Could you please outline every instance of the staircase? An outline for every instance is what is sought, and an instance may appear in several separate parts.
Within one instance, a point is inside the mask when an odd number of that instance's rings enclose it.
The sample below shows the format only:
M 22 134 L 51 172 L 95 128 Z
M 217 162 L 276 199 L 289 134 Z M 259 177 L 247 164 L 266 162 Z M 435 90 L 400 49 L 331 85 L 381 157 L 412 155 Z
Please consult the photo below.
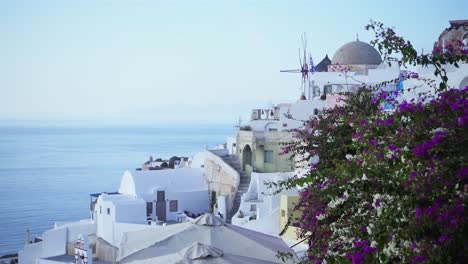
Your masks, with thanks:
M 239 209 L 242 195 L 248 190 L 250 183 L 250 177 L 246 175 L 246 173 L 241 170 L 240 164 L 236 156 L 234 155 L 224 155 L 226 156 L 221 156 L 222 159 L 239 173 L 240 177 L 240 181 L 239 186 L 234 199 L 233 204 L 231 211 L 227 213 L 226 221 L 227 223 L 231 223 L 231 221 L 232 217 L 236 214 Z

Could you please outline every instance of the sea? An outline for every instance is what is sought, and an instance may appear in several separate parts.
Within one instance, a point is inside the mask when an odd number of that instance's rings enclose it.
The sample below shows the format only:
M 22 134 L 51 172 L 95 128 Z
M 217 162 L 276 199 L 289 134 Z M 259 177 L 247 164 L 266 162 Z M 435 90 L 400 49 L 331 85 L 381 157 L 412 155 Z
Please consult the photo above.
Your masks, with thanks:
M 150 157 L 168 159 L 173 156 L 184 156 L 189 157 L 204 150 L 206 146 L 213 147 L 226 141 L 226 137 L 236 133 L 232 125 L 154 125 L 105 126 L 93 125 L 15 125 L 0 125 L 0 255 L 16 252 L 24 247 L 26 235 L 26 229 L 29 228 L 32 237 L 40 236 L 44 231 L 53 228 L 55 222 L 66 222 L 89 218 L 90 194 L 95 193 L 117 191 L 121 177 L 125 170 L 138 168 Z

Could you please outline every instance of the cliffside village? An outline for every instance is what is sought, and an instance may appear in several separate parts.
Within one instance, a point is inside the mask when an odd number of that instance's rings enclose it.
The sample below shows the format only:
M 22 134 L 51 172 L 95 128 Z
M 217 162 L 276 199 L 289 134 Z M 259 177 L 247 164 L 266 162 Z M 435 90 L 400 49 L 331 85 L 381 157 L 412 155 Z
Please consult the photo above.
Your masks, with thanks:
M 227 138 L 225 143 L 213 149 L 206 149 L 189 158 L 174 157 L 168 160 L 150 158 L 141 168 L 125 171 L 122 176 L 120 186 L 108 186 L 116 191 L 90 194 L 89 218 L 64 224 L 57 223 L 38 238 L 28 238 L 23 250 L 19 251 L 19 262 L 23 264 L 68 263 L 170 263 L 197 260 L 201 263 L 217 260 L 221 263 L 281 263 L 276 255 L 278 251 L 293 254 L 291 262 L 301 257 L 308 246 L 297 239 L 295 227 L 290 227 L 284 235 L 279 236 L 298 199 L 298 188 L 275 194 L 275 190 L 266 186 L 265 182 L 283 180 L 296 175 L 300 176 L 307 172 L 298 169 L 288 155 L 278 155 L 285 143 L 294 141 L 291 131 L 303 127 L 303 121 L 316 117 L 325 109 L 335 107 L 346 94 L 354 92 L 363 84 L 372 85 L 399 78 L 404 71 L 396 65 L 390 66 L 383 61 L 378 51 L 367 43 L 357 39 L 344 45 L 334 52 L 331 61 L 327 55 L 315 66 L 303 91 L 296 102 L 279 103 L 268 109 L 252 109 L 249 125 L 239 127 L 235 135 Z M 407 100 L 418 99 L 422 92 L 432 90 L 417 79 L 411 79 L 388 85 L 380 89 L 400 91 L 399 97 Z M 468 44 L 468 20 L 450 21 L 451 25 L 463 25 L 443 32 L 433 46 L 444 48 L 455 36 Z M 464 64 L 457 68 L 446 67 L 450 86 L 460 88 L 468 86 L 468 65 Z M 419 77 L 433 77 L 433 70 L 429 68 L 417 68 Z M 419 92 L 402 92 L 405 88 L 423 84 Z M 336 65 L 346 66 L 349 70 L 345 75 Z M 319 162 L 318 157 L 312 157 L 310 162 Z

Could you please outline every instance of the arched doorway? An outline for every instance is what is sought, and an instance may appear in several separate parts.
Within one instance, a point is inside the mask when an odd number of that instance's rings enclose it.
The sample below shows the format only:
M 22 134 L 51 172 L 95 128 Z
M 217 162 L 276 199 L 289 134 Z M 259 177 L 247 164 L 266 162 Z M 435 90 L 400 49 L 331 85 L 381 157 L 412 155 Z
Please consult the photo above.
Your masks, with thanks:
M 461 82 L 459 86 L 460 89 L 462 89 L 467 86 L 468 86 L 468 76 L 464 78 Z
M 246 167 L 248 164 L 251 168 L 252 166 L 252 151 L 249 145 L 247 145 L 243 148 L 242 155 L 242 161 L 243 171 L 246 171 Z

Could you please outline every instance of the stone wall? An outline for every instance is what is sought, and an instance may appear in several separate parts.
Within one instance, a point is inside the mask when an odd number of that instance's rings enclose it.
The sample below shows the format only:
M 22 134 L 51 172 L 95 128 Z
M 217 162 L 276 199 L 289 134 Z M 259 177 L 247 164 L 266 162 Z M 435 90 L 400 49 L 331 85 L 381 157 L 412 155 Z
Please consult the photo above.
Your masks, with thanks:
M 226 196 L 226 207 L 228 213 L 231 210 L 233 202 L 238 186 L 239 186 L 240 176 L 238 172 L 225 162 L 218 156 L 207 150 L 205 156 L 204 176 L 208 184 L 208 188 L 210 192 L 215 191 L 217 196 Z

